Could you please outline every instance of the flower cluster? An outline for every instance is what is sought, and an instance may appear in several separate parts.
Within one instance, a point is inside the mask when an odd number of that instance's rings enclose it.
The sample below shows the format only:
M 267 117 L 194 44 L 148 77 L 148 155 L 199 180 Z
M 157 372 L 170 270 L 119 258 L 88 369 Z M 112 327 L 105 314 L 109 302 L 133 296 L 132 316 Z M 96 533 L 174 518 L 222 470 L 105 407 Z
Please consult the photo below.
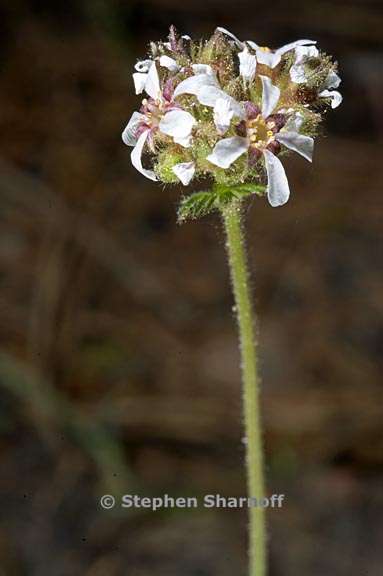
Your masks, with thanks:
M 186 187 L 195 177 L 212 179 L 216 184 L 230 186 L 265 183 L 269 203 L 274 207 L 286 203 L 289 197 L 289 184 L 280 158 L 291 149 L 311 162 L 315 135 L 324 112 L 339 105 L 342 99 L 337 89 L 341 82 L 331 58 L 319 51 L 313 40 L 298 40 L 275 50 L 259 46 L 254 41 L 242 41 L 225 29 L 218 28 L 210 39 L 204 42 L 194 42 L 187 36 L 180 37 L 172 26 L 168 41 L 151 44 L 149 58 L 136 64 L 133 76 L 136 93 L 145 95 L 139 112 L 134 112 L 122 136 L 124 143 L 133 147 L 131 158 L 134 167 L 148 178 L 166 183 L 182 182 Z M 143 167 L 144 160 L 151 163 L 151 169 Z

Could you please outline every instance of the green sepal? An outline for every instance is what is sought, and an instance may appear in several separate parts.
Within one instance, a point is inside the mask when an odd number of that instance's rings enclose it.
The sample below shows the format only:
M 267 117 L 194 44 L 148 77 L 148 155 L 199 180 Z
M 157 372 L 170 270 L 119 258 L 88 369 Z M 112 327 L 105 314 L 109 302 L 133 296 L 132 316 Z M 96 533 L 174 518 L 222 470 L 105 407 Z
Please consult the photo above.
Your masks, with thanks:
M 229 186 L 221 184 L 214 184 L 210 191 L 205 191 L 197 192 L 182 198 L 178 210 L 178 223 L 182 223 L 190 219 L 196 219 L 205 216 L 214 211 L 222 208 L 235 201 L 240 201 L 249 196 L 255 194 L 259 196 L 264 195 L 266 187 L 263 185 L 248 183 L 250 184 L 242 184 L 234 186 Z

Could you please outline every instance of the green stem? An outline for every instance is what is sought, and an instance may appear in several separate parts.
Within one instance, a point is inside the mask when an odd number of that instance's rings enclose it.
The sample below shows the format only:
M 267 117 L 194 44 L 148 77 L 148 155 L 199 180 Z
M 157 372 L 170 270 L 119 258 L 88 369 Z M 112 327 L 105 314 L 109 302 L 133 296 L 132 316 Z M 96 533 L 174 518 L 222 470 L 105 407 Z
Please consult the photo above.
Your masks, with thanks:
M 236 311 L 239 330 L 242 367 L 243 393 L 243 404 L 245 427 L 247 475 L 247 488 L 249 497 L 255 497 L 258 501 L 265 496 L 263 465 L 263 455 L 259 397 L 259 383 L 257 373 L 257 361 L 253 307 L 250 295 L 246 252 L 241 226 L 241 210 L 239 202 L 234 202 L 222 209 L 227 241 L 228 255 L 236 307 Z M 266 576 L 266 553 L 265 510 L 261 507 L 250 507 L 249 512 L 249 576 Z

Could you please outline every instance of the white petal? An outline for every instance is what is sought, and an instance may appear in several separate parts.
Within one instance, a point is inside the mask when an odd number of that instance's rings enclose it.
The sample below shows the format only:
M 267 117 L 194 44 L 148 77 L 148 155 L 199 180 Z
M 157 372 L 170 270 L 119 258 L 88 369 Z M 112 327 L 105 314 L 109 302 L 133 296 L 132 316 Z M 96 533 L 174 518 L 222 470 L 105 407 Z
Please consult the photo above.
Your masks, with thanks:
M 152 170 L 148 170 L 142 167 L 142 157 L 143 149 L 149 134 L 149 130 L 142 133 L 138 140 L 136 145 L 131 154 L 131 160 L 134 167 L 142 174 L 153 181 L 157 181 L 157 178 L 155 174 Z
M 250 81 L 254 78 L 256 71 L 257 60 L 255 56 L 250 53 L 246 47 L 242 52 L 240 52 L 238 56 L 240 61 L 240 75 L 246 80 Z
M 147 73 L 141 73 L 137 72 L 133 74 L 133 78 L 135 87 L 135 90 L 136 94 L 141 94 L 144 90 L 148 75 Z
M 222 27 L 217 27 L 216 30 L 228 36 L 233 40 L 234 40 L 239 47 L 243 48 L 244 44 L 244 43 L 240 41 L 237 37 L 226 29 Z
M 222 99 L 228 101 L 230 108 L 234 115 L 240 118 L 245 118 L 245 114 L 244 109 L 242 104 L 230 96 L 223 90 L 215 86 L 203 86 L 199 91 L 197 97 L 200 103 L 206 106 L 215 107 L 218 101 Z
M 129 121 L 122 134 L 122 139 L 125 144 L 129 146 L 135 146 L 137 142 L 138 138 L 136 136 L 137 130 L 139 126 L 143 123 L 145 119 L 144 115 L 138 112 L 134 112 Z
M 145 90 L 149 96 L 155 100 L 159 98 L 161 94 L 160 83 L 157 69 L 155 61 L 153 62 L 148 72 L 146 81 L 145 86 Z
M 234 111 L 232 110 L 230 98 L 228 97 L 222 98 L 217 99 L 214 109 L 214 122 L 216 127 L 219 134 L 222 135 L 227 131 L 230 126 L 231 121 L 234 115 Z
M 243 106 L 221 89 L 214 73 L 210 74 L 201 73 L 186 79 L 179 84 L 175 90 L 174 94 L 174 98 L 184 94 L 190 94 L 195 95 L 200 103 L 206 106 L 213 107 L 215 106 L 218 99 L 229 99 L 231 104 L 231 108 L 238 117 L 242 118 L 244 117 Z
M 193 127 L 196 123 L 195 118 L 188 112 L 181 110 L 172 110 L 164 115 L 160 122 L 159 127 L 161 132 L 174 138 L 174 140 L 181 139 L 180 143 L 186 139 L 188 143 Z
M 319 95 L 320 97 L 329 98 L 331 99 L 331 107 L 334 109 L 338 107 L 341 103 L 343 99 L 342 95 L 337 91 L 335 90 L 330 90 L 332 91 L 327 90 L 323 90 Z
M 260 75 L 261 80 L 263 89 L 262 96 L 262 114 L 265 119 L 272 113 L 276 106 L 279 100 L 280 94 L 279 88 L 273 85 L 270 78 L 262 75 Z
M 212 154 L 207 157 L 207 160 L 216 165 L 223 168 L 227 168 L 244 153 L 248 150 L 248 146 L 247 139 L 237 136 L 221 140 L 216 144 L 212 152 Z
M 176 175 L 185 187 L 189 184 L 193 177 L 195 172 L 195 167 L 194 162 L 189 162 L 185 163 L 180 163 L 175 165 L 172 170 Z
M 215 86 L 202 86 L 197 95 L 198 101 L 202 104 L 206 106 L 213 107 L 216 105 L 217 100 L 225 97 L 226 93 L 222 89 Z
M 341 82 L 341 79 L 337 73 L 333 71 L 330 71 L 326 79 L 325 84 L 325 88 L 328 89 L 338 88 Z
M 241 119 L 245 119 L 246 115 L 244 107 L 242 103 L 238 102 L 221 89 L 213 93 L 210 89 L 210 98 L 213 102 L 215 95 L 214 108 L 214 120 L 218 131 L 224 133 L 230 125 L 231 119 L 235 116 Z M 210 99 L 206 97 L 209 95 L 207 89 L 203 91 L 202 98 L 205 102 Z
M 289 109 L 285 111 L 284 110 L 280 110 L 281 113 L 290 114 L 293 112 L 293 114 L 289 116 L 289 117 L 285 125 L 282 129 L 281 133 L 288 132 L 299 132 L 304 120 L 303 114 L 300 112 L 295 112 L 291 109 Z
M 211 86 L 218 87 L 218 83 L 215 77 L 211 75 L 207 74 L 197 74 L 186 79 L 179 84 L 176 88 L 174 94 L 174 98 L 183 94 L 190 94 L 198 96 L 201 89 L 207 86 Z
M 315 58 L 317 57 L 319 53 L 318 49 L 314 46 L 297 46 L 295 49 L 295 64 L 299 64 L 303 61 L 309 58 Z
M 295 83 L 299 84 L 307 82 L 307 78 L 304 66 L 301 64 L 294 64 L 290 69 L 290 74 L 291 80 Z
M 205 74 L 199 74 L 185 80 L 178 85 L 174 93 L 174 98 L 185 93 L 195 95 L 200 103 L 207 106 L 214 107 L 217 100 L 225 94 L 219 86 L 215 77 Z
M 162 57 L 161 55 L 159 62 L 160 62 L 160 66 L 167 68 L 167 69 L 172 72 L 176 72 L 180 69 L 177 63 L 174 59 L 169 57 L 170 56 L 163 55 Z
M 225 98 L 227 98 L 228 99 L 230 103 L 230 107 L 234 114 L 234 116 L 236 116 L 241 119 L 246 119 L 246 114 L 245 109 L 242 103 L 238 102 L 233 98 L 229 96 L 224 92 Z
M 258 63 L 269 67 L 272 68 L 276 67 L 279 63 L 281 59 L 281 55 L 276 52 L 274 52 L 267 50 L 263 50 L 262 48 L 258 48 L 256 52 L 256 55 Z
M 313 153 L 314 142 L 313 138 L 293 132 L 279 132 L 275 137 L 276 140 L 290 149 L 296 152 L 301 155 L 306 159 L 311 162 Z
M 188 148 L 191 146 L 192 142 L 192 136 L 190 135 L 186 137 L 178 137 L 176 136 L 173 138 L 174 142 L 184 147 L 184 148 Z
M 256 51 L 257 50 L 262 48 L 259 45 L 252 41 L 246 41 L 246 45 L 247 44 L 253 49 Z
M 145 59 L 147 60 L 144 60 L 137 62 L 135 66 L 135 70 L 142 73 L 147 73 L 149 70 L 153 62 L 153 61 L 149 59 Z
M 287 44 L 276 50 L 276 54 L 277 53 L 281 55 L 295 48 L 300 46 L 311 45 L 316 44 L 316 41 L 305 39 L 301 39 L 303 40 L 298 40 L 291 43 Z
M 282 164 L 278 158 L 273 153 L 268 150 L 264 150 L 263 152 L 268 179 L 267 192 L 269 203 L 274 207 L 276 207 L 284 204 L 288 201 L 290 193 L 289 186 L 286 174 Z
M 216 75 L 213 69 L 210 65 L 202 64 L 194 64 L 193 63 L 192 68 L 196 75 L 197 74 L 206 74 L 211 76 L 216 77 Z
M 304 66 L 305 61 L 309 58 L 316 58 L 319 53 L 318 49 L 314 46 L 302 46 L 300 45 L 295 47 L 295 61 L 293 65 L 290 70 L 290 76 L 293 82 L 300 84 L 300 83 L 304 83 L 307 81 L 307 77 L 306 72 Z

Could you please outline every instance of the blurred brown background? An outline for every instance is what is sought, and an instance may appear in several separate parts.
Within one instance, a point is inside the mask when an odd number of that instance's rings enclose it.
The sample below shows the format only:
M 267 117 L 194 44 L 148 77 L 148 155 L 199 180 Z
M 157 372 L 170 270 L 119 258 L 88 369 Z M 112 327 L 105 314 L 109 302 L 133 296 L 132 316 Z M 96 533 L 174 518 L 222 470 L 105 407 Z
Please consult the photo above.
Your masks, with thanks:
M 0 235 L 0 395 L 1 510 L 0 529 L 1 575 L 8 576 L 228 576 L 246 573 L 246 511 L 103 511 L 97 502 L 103 493 L 198 495 L 212 493 L 244 495 L 239 358 L 220 220 L 214 217 L 177 227 L 175 211 L 181 188 L 163 188 L 141 177 L 130 165 L 129 150 L 121 143 L 120 132 L 140 101 L 134 94 L 131 76 L 133 63 L 145 53 L 148 40 L 165 37 L 170 22 L 193 37 L 208 36 L 217 25 L 226 26 L 240 37 L 275 47 L 300 37 L 317 39 L 321 48 L 339 60 L 344 104 L 327 116 L 323 136 L 318 139 L 313 167 L 296 156 L 286 161 L 293 199 L 281 210 L 255 198 L 247 214 L 248 236 L 259 320 L 268 491 L 287 494 L 283 510 L 269 512 L 271 576 L 381 576 L 383 560 L 382 287 L 382 185 L 383 11 L 381 2 L 353 0 L 288 1 L 120 0 L 0 1 Z

